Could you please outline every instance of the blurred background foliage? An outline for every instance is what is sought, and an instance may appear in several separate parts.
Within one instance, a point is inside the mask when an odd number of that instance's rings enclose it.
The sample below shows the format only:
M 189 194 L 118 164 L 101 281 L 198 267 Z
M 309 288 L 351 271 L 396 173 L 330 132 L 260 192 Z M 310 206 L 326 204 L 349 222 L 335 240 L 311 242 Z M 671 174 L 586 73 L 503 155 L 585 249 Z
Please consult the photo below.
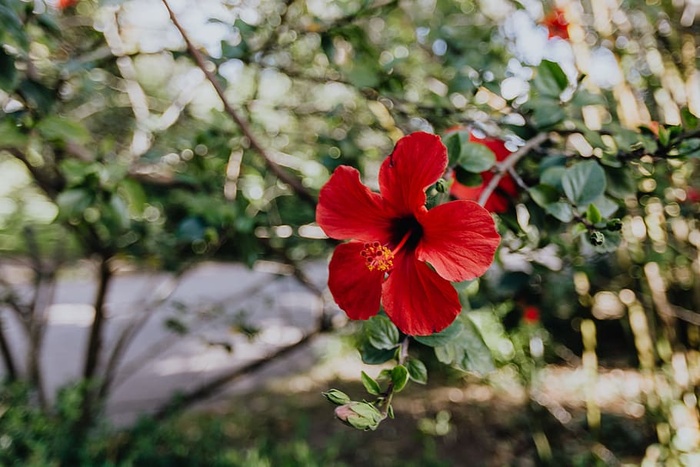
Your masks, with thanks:
M 647 465 L 696 465 L 700 460 L 697 383 L 700 378 L 700 172 L 700 72 L 700 6 L 693 0 L 476 1 L 464 0 L 367 1 L 281 0 L 172 2 L 171 7 L 199 53 L 189 51 L 161 1 L 0 1 L 0 249 L 4 266 L 20 267 L 31 257 L 38 286 L 79 258 L 108 264 L 118 259 L 145 268 L 181 271 L 205 258 L 246 263 L 276 259 L 291 264 L 326 258 L 332 247 L 314 221 L 314 197 L 335 167 L 342 164 L 358 167 L 369 185 L 375 187 L 378 166 L 400 136 L 419 130 L 443 135 L 451 156 L 444 184 L 480 185 L 482 171 L 508 175 L 519 188 L 497 220 L 503 240 L 492 269 L 482 280 L 458 285 L 466 311 L 462 332 L 481 334 L 484 346 L 431 341 L 415 348 L 431 369 L 431 346 L 439 360 L 468 371 L 487 372 L 495 366 L 515 373 L 537 403 L 552 412 L 537 396 L 547 364 L 581 365 L 592 382 L 600 366 L 640 368 L 644 383 L 639 400 L 655 438 L 633 454 Z M 517 156 L 507 165 L 467 141 L 470 133 L 499 139 Z M 586 402 L 586 442 L 595 447 L 607 442 L 600 434 L 600 412 L 592 398 Z M 201 67 L 214 74 L 241 123 L 224 106 Z M 532 429 L 538 461 L 552 461 L 551 446 Z M 578 465 L 607 465 L 612 451 L 591 451 Z M 4 303 L 12 308 L 12 279 L 2 278 Z M 446 200 L 449 189 L 430 189 L 431 203 Z M 271 165 L 299 182 L 285 183 Z M 22 315 L 29 321 L 42 312 L 29 309 Z M 14 418 L 0 416 L 0 424 L 17 424 Z M 41 379 L 28 370 L 30 386 Z

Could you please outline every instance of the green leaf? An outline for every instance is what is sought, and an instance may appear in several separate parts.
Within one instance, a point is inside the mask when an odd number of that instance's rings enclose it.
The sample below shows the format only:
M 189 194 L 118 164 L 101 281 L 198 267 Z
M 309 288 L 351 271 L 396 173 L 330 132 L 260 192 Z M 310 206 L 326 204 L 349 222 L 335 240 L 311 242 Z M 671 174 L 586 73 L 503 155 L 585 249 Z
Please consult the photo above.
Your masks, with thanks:
M 378 395 L 381 393 L 381 389 L 378 383 L 372 378 L 363 371 L 361 373 L 361 381 L 367 392 L 373 395 Z
M 59 208 L 61 215 L 68 218 L 80 217 L 87 208 L 92 204 L 93 196 L 85 190 L 81 189 L 72 189 L 70 190 L 64 191 L 58 195 L 56 202 Z
M 534 202 L 539 206 L 544 208 L 549 205 L 558 201 L 559 201 L 560 196 L 556 189 L 549 185 L 541 184 L 531 187 L 528 191 Z
M 462 318 L 463 327 L 458 336 L 446 345 L 435 348 L 435 353 L 438 360 L 446 364 L 452 365 L 465 371 L 472 372 L 483 375 L 493 371 L 495 368 L 490 350 L 486 345 L 478 329 L 467 315 Z
M 463 139 L 468 142 L 468 132 L 464 131 L 458 131 L 447 134 L 449 135 L 443 137 L 443 142 L 446 147 L 448 155 L 448 166 L 454 166 L 459 158 L 461 154 L 461 142 Z M 466 137 L 464 136 L 466 133 Z
M 363 341 L 359 349 L 362 361 L 367 364 L 374 365 L 384 363 L 394 358 L 396 354 L 395 349 L 389 350 L 378 349 L 372 346 L 368 341 Z
M 0 46 L 0 89 L 8 93 L 13 92 L 17 81 L 17 70 L 16 70 L 14 57 L 6 52 L 4 48 Z
M 22 148 L 27 145 L 28 140 L 27 136 L 23 133 L 20 130 L 10 119 L 5 119 L 0 122 L 0 147 L 9 148 Z
M 557 63 L 547 60 L 543 60 L 537 68 L 537 73 L 534 80 L 534 87 L 543 95 L 558 98 L 562 91 L 564 91 L 568 85 L 568 79 L 562 69 Z
M 607 189 L 608 193 L 613 197 L 622 199 L 636 192 L 637 186 L 634 178 L 628 167 L 622 167 L 624 168 L 612 169 L 608 168 L 606 171 Z
M 328 391 L 320 393 L 328 400 L 336 405 L 341 405 L 346 404 L 350 401 L 350 397 L 342 391 L 335 389 L 329 389 Z
M 562 179 L 562 186 L 568 199 L 577 206 L 584 207 L 591 203 L 605 192 L 606 186 L 606 179 L 605 172 L 596 161 L 590 160 L 581 162 L 567 168 Z
M 548 168 L 542 172 L 540 179 L 540 183 L 551 186 L 559 190 L 562 190 L 562 179 L 565 172 L 566 168 L 562 166 L 555 166 Z
M 594 203 L 591 203 L 588 207 L 587 211 L 586 212 L 586 216 L 589 222 L 593 224 L 597 224 L 602 221 L 602 217 L 600 212 L 599 210 Z
M 391 350 L 398 346 L 399 332 L 395 325 L 386 317 L 381 315 L 377 315 L 368 320 L 363 327 L 363 330 L 370 344 L 374 347 L 381 350 Z
M 343 405 L 352 402 L 348 395 L 341 391 L 336 389 L 331 389 L 328 391 L 321 394 L 328 400 L 334 404 L 339 405 Z
M 424 363 L 418 359 L 412 358 L 408 358 L 405 363 L 410 379 L 417 383 L 422 384 L 426 384 L 428 377 L 427 373 L 427 369 Z
M 572 221 L 574 216 L 572 206 L 568 202 L 562 201 L 545 206 L 545 210 L 546 212 L 562 222 L 567 223 Z
M 398 365 L 392 369 L 391 375 L 391 379 L 394 385 L 394 392 L 398 393 L 405 387 L 409 379 L 409 375 L 408 371 L 406 367 L 402 365 Z
M 415 336 L 414 339 L 424 345 L 431 347 L 436 347 L 446 345 L 454 339 L 461 333 L 463 326 L 461 320 L 457 319 L 448 327 L 438 333 L 427 336 Z
M 686 106 L 685 108 L 681 109 L 681 116 L 684 126 L 688 131 L 697 127 L 700 120 L 697 116 L 692 113 Z
M 474 173 L 480 173 L 489 170 L 495 164 L 496 160 L 494 152 L 485 145 L 466 141 L 461 143 L 461 149 L 457 164 L 466 171 Z
M 72 141 L 83 144 L 88 142 L 90 138 L 90 134 L 84 126 L 77 122 L 58 116 L 49 116 L 39 122 L 35 127 L 43 137 L 50 141 L 56 141 L 67 142 Z
M 119 189 L 121 193 L 127 201 L 129 207 L 133 214 L 139 215 L 143 214 L 147 200 L 147 196 L 141 184 L 135 180 L 131 179 L 125 179 L 120 182 Z
M 56 99 L 55 92 L 42 84 L 30 79 L 24 79 L 19 84 L 17 90 L 23 95 L 30 107 L 37 109 L 41 114 L 45 115 L 49 114 L 55 103 Z
M 594 94 L 580 87 L 573 96 L 571 101 L 573 105 L 580 107 L 592 105 L 606 105 L 607 103 L 605 97 L 599 94 Z
M 599 211 L 601 216 L 604 218 L 608 218 L 617 212 L 620 206 L 617 203 L 606 196 L 602 196 L 593 201 L 593 203 Z
M 478 173 L 469 172 L 463 169 L 458 165 L 454 170 L 456 181 L 465 186 L 472 187 L 483 185 L 484 181 L 482 175 Z
M 562 106 L 556 103 L 550 103 L 548 102 L 534 107 L 532 118 L 532 122 L 537 128 L 542 129 L 550 128 L 559 123 L 567 116 Z
M 0 4 L 0 23 L 2 26 L 0 29 L 0 38 L 4 44 L 4 42 L 8 42 L 7 37 L 8 36 L 12 37 L 16 43 L 21 46 L 24 50 L 27 50 L 29 46 L 29 41 L 21 20 L 14 10 L 4 4 Z
M 678 152 L 680 157 L 700 158 L 700 138 L 694 138 L 690 139 L 685 139 L 681 141 L 678 147 Z

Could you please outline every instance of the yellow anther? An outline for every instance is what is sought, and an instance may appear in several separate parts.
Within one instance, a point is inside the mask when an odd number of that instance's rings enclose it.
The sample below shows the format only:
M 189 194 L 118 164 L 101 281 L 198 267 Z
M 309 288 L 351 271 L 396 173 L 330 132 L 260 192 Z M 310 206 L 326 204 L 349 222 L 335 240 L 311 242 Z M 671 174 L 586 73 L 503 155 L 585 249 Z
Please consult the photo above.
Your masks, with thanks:
M 361 256 L 365 259 L 365 264 L 370 271 L 379 270 L 377 271 L 388 272 L 393 268 L 393 263 L 394 255 L 391 250 L 377 242 L 365 243 L 364 248 L 361 252 Z

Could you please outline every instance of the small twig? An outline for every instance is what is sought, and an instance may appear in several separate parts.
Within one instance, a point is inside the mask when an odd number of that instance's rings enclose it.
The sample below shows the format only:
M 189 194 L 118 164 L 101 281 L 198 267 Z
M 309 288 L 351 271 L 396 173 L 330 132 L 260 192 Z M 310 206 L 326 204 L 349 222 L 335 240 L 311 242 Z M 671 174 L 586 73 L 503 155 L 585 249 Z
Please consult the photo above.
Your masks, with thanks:
M 95 375 L 102 348 L 102 333 L 106 316 L 105 309 L 106 296 L 113 272 L 110 266 L 108 257 L 104 257 L 100 259 L 99 270 L 99 277 L 98 288 L 95 299 L 94 307 L 95 311 L 88 344 L 83 374 L 84 380 L 91 380 Z
M 107 360 L 98 392 L 98 398 L 102 400 L 107 397 L 114 381 L 116 370 L 120 364 L 126 351 L 130 346 L 138 332 L 142 330 L 144 325 L 158 308 L 170 298 L 177 288 L 177 284 L 164 293 L 161 293 L 142 310 L 122 331 L 112 349 Z M 191 269 L 183 269 L 177 272 L 176 278 L 171 279 L 178 282 L 182 280 L 182 276 Z
M 229 384 L 239 379 L 244 376 L 254 372 L 302 347 L 307 346 L 314 338 L 327 331 L 320 326 L 303 336 L 300 340 L 293 344 L 282 347 L 263 358 L 254 361 L 242 367 L 233 370 L 218 377 L 190 392 L 175 398 L 157 411 L 153 416 L 153 420 L 161 420 L 165 419 L 172 414 L 192 404 L 205 399 L 213 395 Z
M 15 362 L 15 359 L 5 334 L 4 324 L 0 318 L 0 352 L 2 356 L 6 371 L 7 378 L 11 381 L 16 380 L 17 376 L 17 370 Z
M 549 133 L 539 133 L 536 136 L 529 140 L 515 152 L 511 154 L 504 160 L 496 165 L 494 175 L 482 192 L 479 198 L 478 203 L 482 206 L 484 206 L 502 179 L 509 169 L 514 168 L 518 161 L 530 152 L 531 150 L 545 142 L 549 137 Z
M 300 180 L 292 176 L 288 173 L 277 163 L 272 158 L 253 133 L 247 121 L 231 106 L 226 97 L 224 88 L 207 66 L 203 56 L 199 50 L 194 46 L 186 32 L 177 19 L 167 0 L 161 0 L 167 10 L 171 20 L 182 36 L 186 44 L 189 53 L 197 65 L 205 75 L 208 81 L 211 83 L 222 102 L 225 112 L 233 119 L 249 142 L 251 147 L 262 157 L 269 170 L 273 173 L 283 182 L 290 186 L 293 191 L 303 200 L 315 208 L 316 204 L 316 199 L 303 185 Z
M 132 359 L 129 363 L 124 365 L 112 378 L 109 390 L 114 390 L 124 383 L 147 364 L 177 343 L 182 341 L 180 335 L 168 335 L 168 336 L 153 343 L 139 355 Z M 258 283 L 257 282 L 251 286 L 236 293 L 222 300 L 228 303 L 235 303 L 245 299 L 247 297 L 255 296 L 273 282 L 282 278 L 284 276 L 278 276 L 273 279 Z M 190 328 L 190 332 L 197 331 L 202 325 L 200 325 Z

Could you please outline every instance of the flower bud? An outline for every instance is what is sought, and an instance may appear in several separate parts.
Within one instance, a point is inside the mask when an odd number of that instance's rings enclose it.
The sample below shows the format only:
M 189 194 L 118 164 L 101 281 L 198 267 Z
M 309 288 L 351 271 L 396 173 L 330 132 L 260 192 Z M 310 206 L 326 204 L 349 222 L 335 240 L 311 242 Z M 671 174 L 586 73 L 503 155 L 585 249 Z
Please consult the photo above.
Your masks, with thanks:
M 348 395 L 336 389 L 330 389 L 329 391 L 321 393 L 332 403 L 338 405 L 342 405 L 351 402 L 351 400 Z
M 364 431 L 375 430 L 384 418 L 377 408 L 371 404 L 366 402 L 359 402 L 353 401 L 346 404 L 339 406 L 335 409 L 335 416 L 341 421 L 351 427 Z
M 590 243 L 595 246 L 599 246 L 603 244 L 605 240 L 605 239 L 604 235 L 600 232 L 599 231 L 595 231 L 590 234 L 589 239 Z
M 617 218 L 613 218 L 608 221 L 606 225 L 607 230 L 612 231 L 617 231 L 621 230 L 622 226 L 622 222 L 621 220 Z
M 447 190 L 447 182 L 443 179 L 442 178 L 437 181 L 435 186 L 436 190 L 440 193 L 445 193 Z

